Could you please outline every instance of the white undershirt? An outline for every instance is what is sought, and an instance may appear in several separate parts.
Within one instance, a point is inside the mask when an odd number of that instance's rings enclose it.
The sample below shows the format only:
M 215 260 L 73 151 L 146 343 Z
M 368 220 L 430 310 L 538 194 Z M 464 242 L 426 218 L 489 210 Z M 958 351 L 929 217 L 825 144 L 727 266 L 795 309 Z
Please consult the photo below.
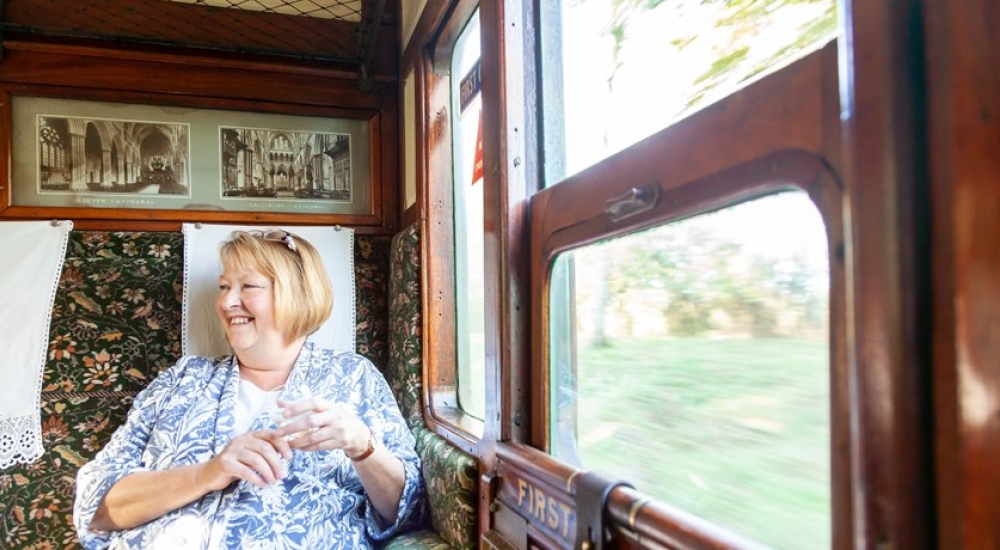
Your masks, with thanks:
M 261 414 L 276 408 L 276 402 L 281 392 L 281 388 L 270 391 L 263 391 L 251 382 L 241 379 L 239 387 L 237 400 L 234 411 L 234 435 L 240 435 L 247 432 L 255 419 Z

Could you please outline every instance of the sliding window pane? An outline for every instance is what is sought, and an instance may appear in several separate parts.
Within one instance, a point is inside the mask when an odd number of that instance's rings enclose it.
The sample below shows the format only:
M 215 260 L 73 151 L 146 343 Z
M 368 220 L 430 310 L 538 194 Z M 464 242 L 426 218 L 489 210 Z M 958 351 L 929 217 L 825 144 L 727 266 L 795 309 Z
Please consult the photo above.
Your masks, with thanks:
M 641 491 L 738 534 L 776 548 L 798 549 L 830 546 L 829 274 L 825 228 L 819 213 L 805 192 L 786 192 L 571 251 L 556 258 L 550 286 L 550 447 L 556 458 L 630 481 Z
M 542 71 L 546 166 L 545 183 L 549 186 L 655 133 L 679 119 L 743 87 L 766 73 L 772 72 L 835 39 L 837 28 L 836 0 L 563 0 L 542 3 Z

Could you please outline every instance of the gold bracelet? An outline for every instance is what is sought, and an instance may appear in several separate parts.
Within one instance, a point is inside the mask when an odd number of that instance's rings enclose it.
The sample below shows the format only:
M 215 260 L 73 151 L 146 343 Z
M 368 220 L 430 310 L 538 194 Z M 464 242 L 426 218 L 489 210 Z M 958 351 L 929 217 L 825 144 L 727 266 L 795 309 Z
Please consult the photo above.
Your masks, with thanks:
M 364 460 L 374 453 L 375 449 L 375 439 L 373 431 L 369 427 L 368 447 L 363 453 L 356 457 L 347 457 L 353 462 L 360 462 Z

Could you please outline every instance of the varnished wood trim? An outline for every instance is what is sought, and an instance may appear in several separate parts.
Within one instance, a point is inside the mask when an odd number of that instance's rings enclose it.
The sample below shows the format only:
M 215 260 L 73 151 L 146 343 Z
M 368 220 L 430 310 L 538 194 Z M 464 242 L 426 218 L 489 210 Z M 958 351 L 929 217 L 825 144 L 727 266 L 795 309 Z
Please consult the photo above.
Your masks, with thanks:
M 655 158 L 658 162 L 624 162 L 622 153 L 615 155 L 546 189 L 547 200 L 560 207 L 550 209 L 542 220 L 532 220 L 544 234 L 553 234 L 585 220 L 604 218 L 604 201 L 595 198 L 616 196 L 634 187 L 658 180 L 662 191 L 667 192 L 674 187 L 780 150 L 796 149 L 822 154 L 825 140 L 824 103 L 836 97 L 823 91 L 822 86 L 830 80 L 823 75 L 831 71 L 836 74 L 836 44 L 832 43 L 814 52 L 639 142 L 629 147 L 629 157 L 639 159 Z
M 971 0 L 964 2 L 924 2 L 925 15 L 929 124 L 928 150 L 931 196 L 934 317 L 933 346 L 933 386 L 938 548 L 1000 548 L 1000 418 L 1000 371 L 996 367 L 1000 351 L 1000 294 L 1000 249 L 997 245 L 997 213 L 1000 209 L 1000 84 L 1000 51 L 994 46 L 1000 22 L 996 1 Z
M 710 550 L 765 550 L 769 548 L 712 524 L 700 518 L 656 500 L 651 500 L 636 491 L 626 487 L 620 487 L 613 490 L 609 496 L 608 513 L 617 526 L 631 526 L 627 531 L 616 527 L 620 547 L 629 548 L 657 549 L 696 548 Z M 639 509 L 634 508 L 639 503 Z
M 439 28 L 449 6 L 449 0 L 427 0 L 411 35 L 408 43 L 404 45 L 399 62 L 400 74 L 406 74 L 411 68 L 422 65 L 426 49 L 433 39 L 435 34 Z M 399 25 L 401 33 L 403 25 Z
M 114 49 L 105 44 L 100 45 L 91 43 L 86 44 L 41 42 L 15 38 L 3 40 L 4 48 L 8 51 L 27 52 L 33 54 L 64 55 L 80 57 L 95 57 L 110 61 L 138 61 L 167 64 L 188 65 L 196 64 L 202 66 L 245 70 L 269 73 L 309 75 L 357 82 L 357 69 L 314 63 L 303 63 L 292 60 L 263 60 L 248 56 L 229 56 L 217 52 L 213 55 L 203 52 L 183 54 L 139 49 Z M 380 82 L 391 82 L 396 80 L 382 74 Z
M 537 437 L 534 446 L 544 450 L 548 411 L 539 404 L 548 402 L 547 376 L 543 376 L 548 337 L 546 324 L 548 271 L 552 259 L 558 252 L 611 235 L 623 234 L 638 227 L 680 219 L 786 189 L 799 188 L 807 192 L 821 214 L 827 231 L 830 275 L 830 370 L 831 466 L 835 486 L 848 488 L 833 490 L 833 532 L 841 532 L 851 521 L 851 463 L 849 450 L 852 446 L 846 342 L 848 294 L 845 290 L 845 246 L 843 217 L 844 187 L 827 162 L 819 155 L 801 150 L 781 150 L 715 174 L 668 187 L 653 210 L 612 228 L 605 219 L 584 219 L 547 235 L 534 233 L 532 239 L 539 245 L 533 252 L 534 280 L 539 283 L 534 294 L 535 340 L 533 346 L 537 389 L 533 395 L 536 414 Z M 617 522 L 622 544 L 637 544 L 641 547 L 753 548 L 754 544 L 663 503 L 636 504 L 647 497 L 615 490 L 611 511 Z M 499 468 L 502 488 L 504 471 L 544 483 L 557 495 L 572 496 L 574 469 L 550 457 L 540 459 L 540 450 L 505 444 L 498 453 L 505 466 Z M 545 217 L 552 192 L 545 190 L 533 205 L 533 219 Z M 653 155 L 644 161 L 653 169 L 659 156 Z M 835 535 L 835 544 L 850 544 L 842 535 Z M 631 157 L 633 151 L 627 150 L 619 155 Z M 604 193 L 611 197 L 617 190 L 609 189 Z M 824 118 L 818 112 L 815 124 Z M 623 159 L 614 159 L 623 164 L 631 164 Z
M 929 265 L 926 214 L 927 202 L 924 128 L 919 119 L 924 113 L 919 4 L 889 0 L 850 0 L 840 3 L 845 23 L 840 48 L 841 77 L 842 161 L 837 167 L 847 191 L 849 224 L 844 227 L 847 238 L 848 349 L 851 381 L 852 463 L 852 531 L 837 548 L 852 546 L 918 549 L 934 547 L 933 484 L 919 481 L 932 479 L 930 383 Z
M 123 59 L 113 63 L 99 56 L 57 51 L 28 51 L 16 50 L 6 51 L 0 66 L 0 77 L 6 85 L 49 85 L 105 93 L 128 92 L 254 101 L 376 110 L 383 106 L 382 101 L 396 102 L 396 83 L 377 85 L 378 93 L 359 94 L 355 80 L 330 77 L 326 75 L 263 71 L 234 66 L 224 67 L 200 64 L 198 58 L 189 63 L 179 63 L 176 58 L 162 58 Z
M 424 59 L 423 85 L 419 87 L 417 101 L 422 104 L 426 114 L 420 126 L 423 133 L 422 147 L 419 154 L 426 159 L 426 173 L 419 171 L 425 194 L 427 218 L 422 220 L 421 233 L 422 274 L 424 323 L 423 328 L 423 398 L 426 406 L 433 402 L 435 392 L 454 388 L 456 379 L 454 245 L 453 201 L 451 168 L 452 164 L 451 131 L 448 106 L 450 94 L 448 76 L 432 70 L 428 59 Z M 424 420 L 432 423 L 435 413 L 431 408 Z

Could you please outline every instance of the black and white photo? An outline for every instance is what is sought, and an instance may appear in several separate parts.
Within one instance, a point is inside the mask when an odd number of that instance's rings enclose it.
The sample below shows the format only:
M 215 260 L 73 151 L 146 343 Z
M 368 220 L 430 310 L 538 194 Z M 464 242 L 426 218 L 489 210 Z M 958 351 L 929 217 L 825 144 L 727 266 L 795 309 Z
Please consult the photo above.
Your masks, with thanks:
M 11 206 L 30 208 L 74 208 L 75 215 L 100 219 L 106 216 L 147 216 L 159 219 L 189 219 L 193 212 L 213 212 L 217 219 L 236 220 L 247 213 L 277 219 L 290 214 L 310 214 L 318 217 L 344 215 L 373 218 L 377 205 L 373 190 L 379 160 L 372 156 L 373 137 L 380 138 L 380 117 L 364 114 L 355 118 L 331 116 L 327 113 L 297 114 L 69 99 L 15 95 L 11 100 Z
M 68 194 L 110 194 L 190 196 L 190 170 L 189 124 L 62 116 L 39 115 L 36 117 L 38 172 L 37 189 L 39 193 Z
M 220 127 L 221 153 L 221 193 L 223 198 L 271 198 L 285 200 L 306 199 L 350 202 L 352 198 L 352 185 L 351 142 L 349 134 L 234 127 Z

